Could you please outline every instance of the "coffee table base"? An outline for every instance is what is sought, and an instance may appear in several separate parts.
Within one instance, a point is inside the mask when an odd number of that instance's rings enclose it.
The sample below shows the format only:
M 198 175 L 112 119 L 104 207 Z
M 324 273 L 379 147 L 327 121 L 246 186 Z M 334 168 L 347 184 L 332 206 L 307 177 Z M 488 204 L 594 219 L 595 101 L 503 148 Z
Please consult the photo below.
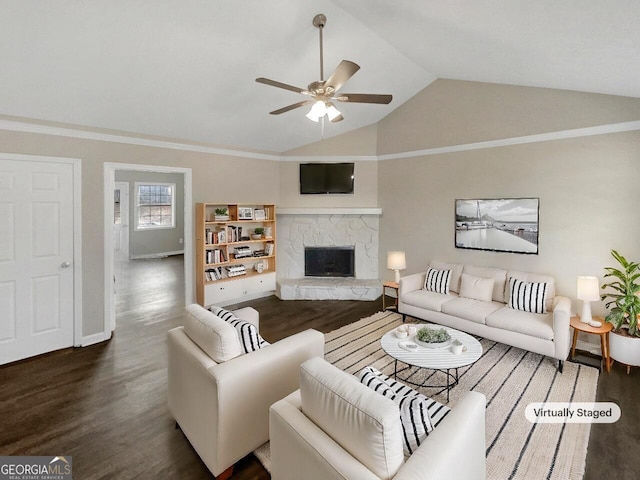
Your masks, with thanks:
M 433 394 L 436 395 L 446 391 L 447 398 L 445 403 L 449 403 L 450 391 L 453 387 L 457 385 L 459 381 L 459 377 L 458 368 L 442 369 L 431 369 L 424 367 L 416 367 L 408 365 L 398 370 L 398 360 L 395 358 L 394 365 L 394 377 L 397 381 L 397 375 L 402 372 L 413 369 L 411 368 L 432 370 L 435 372 L 440 372 L 445 374 L 447 379 L 447 385 L 430 385 L 426 384 L 426 380 L 421 383 L 412 382 L 411 380 L 401 379 L 402 382 L 421 388 L 439 388 L 439 390 Z M 451 372 L 455 370 L 455 374 Z

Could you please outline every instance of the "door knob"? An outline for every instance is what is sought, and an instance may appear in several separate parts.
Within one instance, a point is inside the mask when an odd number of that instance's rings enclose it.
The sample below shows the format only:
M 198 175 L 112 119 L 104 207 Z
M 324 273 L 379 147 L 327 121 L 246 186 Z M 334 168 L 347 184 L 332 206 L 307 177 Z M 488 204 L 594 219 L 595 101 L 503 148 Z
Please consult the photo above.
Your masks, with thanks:
M 70 263 L 66 261 L 61 264 L 61 265 L 62 268 L 66 268 L 70 267 Z

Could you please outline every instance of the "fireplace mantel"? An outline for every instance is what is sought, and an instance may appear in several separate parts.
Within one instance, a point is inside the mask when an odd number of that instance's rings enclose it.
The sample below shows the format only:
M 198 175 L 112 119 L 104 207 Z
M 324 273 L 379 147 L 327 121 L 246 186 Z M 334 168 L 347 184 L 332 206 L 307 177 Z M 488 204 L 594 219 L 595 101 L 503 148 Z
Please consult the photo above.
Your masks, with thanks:
M 378 216 L 382 215 L 382 208 L 372 207 L 347 207 L 325 208 L 307 208 L 303 207 L 299 208 L 283 208 L 277 207 L 276 211 L 276 215 L 359 215 L 374 215 Z

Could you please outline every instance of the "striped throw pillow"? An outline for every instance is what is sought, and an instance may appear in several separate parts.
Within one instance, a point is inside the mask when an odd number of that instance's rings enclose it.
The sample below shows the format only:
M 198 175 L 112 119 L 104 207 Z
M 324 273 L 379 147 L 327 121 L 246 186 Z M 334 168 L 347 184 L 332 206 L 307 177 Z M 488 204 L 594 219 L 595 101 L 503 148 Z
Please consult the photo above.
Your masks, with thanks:
M 546 304 L 546 300 L 550 286 L 546 283 L 527 282 L 511 277 L 509 279 L 509 300 L 508 307 L 514 309 L 527 312 L 540 314 L 547 313 Z
M 212 313 L 232 325 L 236 330 L 244 353 L 249 353 L 269 345 L 270 344 L 260 336 L 256 327 L 249 322 L 240 319 L 231 312 L 220 307 L 214 306 L 209 308 Z
M 438 270 L 428 267 L 425 278 L 424 289 L 428 291 L 445 294 L 449 294 L 449 289 L 451 278 L 451 270 Z
M 446 415 L 450 409 L 404 385 L 394 381 L 373 367 L 362 368 L 358 375 L 362 383 L 382 395 L 392 400 L 399 406 L 403 437 L 403 447 L 405 457 L 409 457 L 420 445 L 433 429 Z M 432 413 L 437 418 L 437 422 L 433 421 Z

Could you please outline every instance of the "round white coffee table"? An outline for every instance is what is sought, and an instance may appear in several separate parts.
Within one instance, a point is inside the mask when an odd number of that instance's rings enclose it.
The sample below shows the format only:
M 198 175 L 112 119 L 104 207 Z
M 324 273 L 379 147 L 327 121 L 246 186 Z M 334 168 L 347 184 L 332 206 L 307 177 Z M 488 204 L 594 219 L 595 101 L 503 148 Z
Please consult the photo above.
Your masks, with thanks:
M 406 380 L 402 381 L 415 386 L 429 388 L 440 388 L 435 394 L 447 391 L 447 403 L 449 399 L 449 392 L 458 382 L 458 368 L 472 364 L 482 356 L 483 349 L 479 341 L 469 334 L 445 326 L 426 324 L 412 325 L 419 329 L 427 325 L 433 328 L 444 328 L 449 334 L 453 340 L 459 340 L 466 348 L 461 354 L 454 354 L 449 346 L 442 348 L 430 348 L 419 346 L 413 351 L 408 351 L 399 346 L 401 342 L 415 342 L 415 334 L 403 339 L 396 338 L 395 328 L 381 337 L 381 346 L 387 354 L 394 358 L 394 377 L 397 378 L 397 374 L 413 367 L 429 369 L 439 371 L 445 374 L 447 381 L 446 385 L 429 385 L 425 383 L 419 384 Z M 405 363 L 410 366 L 398 370 L 398 361 Z

